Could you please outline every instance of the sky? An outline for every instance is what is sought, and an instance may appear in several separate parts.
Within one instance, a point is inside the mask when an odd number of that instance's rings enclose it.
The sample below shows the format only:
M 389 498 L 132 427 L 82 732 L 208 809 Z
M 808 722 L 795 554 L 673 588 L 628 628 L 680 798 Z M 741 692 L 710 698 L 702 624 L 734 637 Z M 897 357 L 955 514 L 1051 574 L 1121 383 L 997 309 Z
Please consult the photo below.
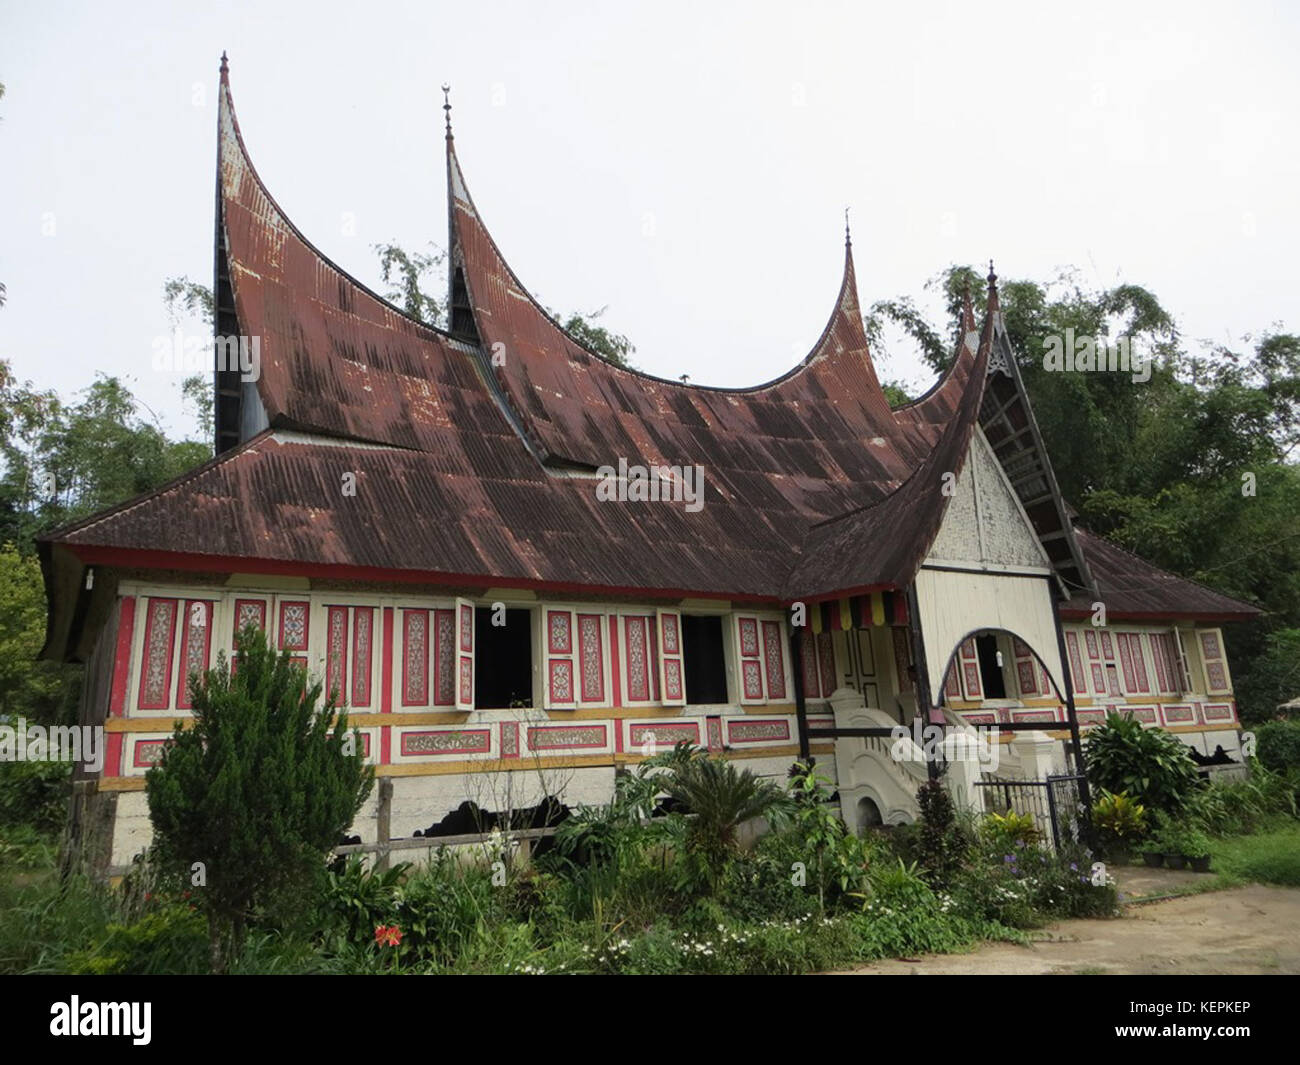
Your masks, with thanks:
M 477 207 L 517 275 L 544 304 L 563 312 L 607 308 L 601 322 L 632 339 L 640 369 L 701 384 L 750 386 L 783 374 L 807 354 L 825 325 L 839 288 L 845 208 L 849 207 L 862 304 L 909 294 L 939 317 L 939 299 L 925 284 L 949 265 L 994 261 L 1001 278 L 1046 280 L 1071 267 L 1088 287 L 1130 282 L 1152 289 L 1189 338 L 1236 344 L 1271 327 L 1300 332 L 1300 136 L 1300 4 L 1279 3 L 955 3 L 479 2 L 39 3 L 0 2 L 0 282 L 0 353 L 18 377 L 71 396 L 101 373 L 123 377 L 169 432 L 194 431 L 180 403 L 179 374 L 153 370 L 154 340 L 170 332 L 161 290 L 177 274 L 212 283 L 217 66 L 227 50 L 235 105 L 252 162 L 283 211 L 322 252 L 370 287 L 381 288 L 374 243 L 395 240 L 411 251 L 448 241 L 440 85 L 451 84 L 456 148 Z M 924 388 L 929 379 L 917 352 L 894 339 L 881 376 Z

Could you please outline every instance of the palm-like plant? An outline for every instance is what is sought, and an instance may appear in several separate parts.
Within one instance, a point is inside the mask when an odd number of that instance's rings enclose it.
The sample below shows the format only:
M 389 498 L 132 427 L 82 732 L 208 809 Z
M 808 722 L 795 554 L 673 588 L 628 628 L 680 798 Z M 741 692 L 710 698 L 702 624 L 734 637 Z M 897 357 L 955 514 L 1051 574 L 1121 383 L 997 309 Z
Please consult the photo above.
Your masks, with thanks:
M 699 878 L 704 880 L 711 890 L 716 888 L 729 863 L 739 851 L 738 829 L 746 822 L 763 816 L 775 827 L 789 820 L 793 802 L 783 789 L 758 777 L 750 769 L 738 770 L 730 762 L 709 757 L 701 751 L 679 752 L 669 763 L 672 771 L 661 778 L 664 791 L 690 809 L 691 816 L 683 826 L 684 856 Z

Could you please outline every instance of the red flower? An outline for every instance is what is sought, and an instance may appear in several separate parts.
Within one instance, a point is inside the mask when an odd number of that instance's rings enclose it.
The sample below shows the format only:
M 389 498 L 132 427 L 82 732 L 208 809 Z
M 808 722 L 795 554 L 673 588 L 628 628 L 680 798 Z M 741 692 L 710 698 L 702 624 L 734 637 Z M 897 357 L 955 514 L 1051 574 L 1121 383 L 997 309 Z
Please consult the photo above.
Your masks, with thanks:
M 375 932 L 375 943 L 385 946 L 399 946 L 403 934 L 398 926 L 385 926 L 381 925 L 376 927 Z

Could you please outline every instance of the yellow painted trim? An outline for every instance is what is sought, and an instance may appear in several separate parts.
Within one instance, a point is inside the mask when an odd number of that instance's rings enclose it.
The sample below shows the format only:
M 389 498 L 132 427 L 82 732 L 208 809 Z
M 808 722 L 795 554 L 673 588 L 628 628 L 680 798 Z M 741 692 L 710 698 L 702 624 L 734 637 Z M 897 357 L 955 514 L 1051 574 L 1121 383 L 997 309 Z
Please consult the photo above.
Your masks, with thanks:
M 376 777 L 384 778 L 459 775 L 509 771 L 531 771 L 537 769 L 564 769 L 634 765 L 649 760 L 644 756 L 626 752 L 560 756 L 538 758 L 526 755 L 512 759 L 461 760 L 394 764 L 375 766 Z M 727 750 L 722 756 L 728 760 L 739 760 L 778 757 L 798 757 L 798 745 L 777 746 Z M 99 791 L 128 792 L 145 790 L 146 782 L 143 776 L 102 778 L 97 785 Z M 829 742 L 810 746 L 811 754 L 834 755 L 834 745 Z

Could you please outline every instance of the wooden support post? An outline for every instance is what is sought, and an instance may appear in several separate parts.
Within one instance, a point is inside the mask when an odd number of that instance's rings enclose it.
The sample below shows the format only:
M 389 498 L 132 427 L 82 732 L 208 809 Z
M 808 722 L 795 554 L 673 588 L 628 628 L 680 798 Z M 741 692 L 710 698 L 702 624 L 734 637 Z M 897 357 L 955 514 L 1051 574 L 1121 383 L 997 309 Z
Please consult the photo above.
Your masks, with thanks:
M 912 638 L 917 704 L 917 713 L 921 716 L 923 732 L 930 724 L 931 697 L 926 659 L 926 653 L 921 627 L 921 619 L 915 582 L 907 587 L 908 621 Z M 931 758 L 926 761 L 928 775 L 930 780 L 937 780 L 939 776 L 939 768 L 936 760 Z
M 807 719 L 805 695 L 803 683 L 802 650 L 805 626 L 791 626 L 791 649 L 796 710 L 796 719 L 799 739 L 800 761 L 807 766 L 811 762 L 810 743 Z
M 377 841 L 379 848 L 377 853 L 376 870 L 385 871 L 389 868 L 389 851 L 388 844 L 391 839 L 391 811 L 394 786 L 391 778 L 380 778 L 377 811 Z

